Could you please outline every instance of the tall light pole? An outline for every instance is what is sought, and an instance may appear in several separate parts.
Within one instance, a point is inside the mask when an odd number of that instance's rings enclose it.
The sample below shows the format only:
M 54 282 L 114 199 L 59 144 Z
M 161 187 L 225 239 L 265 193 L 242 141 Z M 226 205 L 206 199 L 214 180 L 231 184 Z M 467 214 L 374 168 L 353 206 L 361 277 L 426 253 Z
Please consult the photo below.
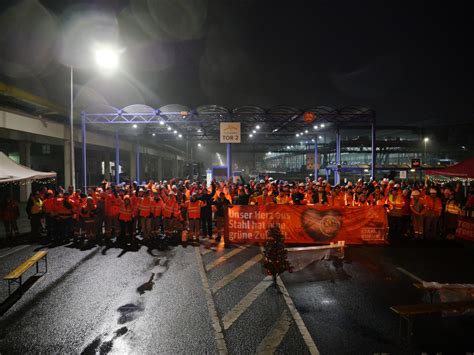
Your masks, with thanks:
M 73 87 L 73 67 L 71 64 L 70 69 L 70 164 L 71 172 L 70 170 L 71 180 L 71 184 L 75 190 L 75 164 L 74 143 L 73 129 L 74 121 L 74 107 L 73 96 L 74 92 Z
M 427 137 L 426 137 L 423 139 L 424 143 L 424 158 L 423 158 L 425 165 L 426 163 L 426 157 L 427 143 L 429 142 L 429 138 Z
M 111 73 L 118 67 L 119 59 L 119 50 L 109 46 L 101 46 L 93 49 L 95 60 L 98 68 L 104 73 Z M 75 190 L 76 186 L 75 175 L 76 171 L 75 166 L 74 141 L 74 105 L 73 72 L 74 68 L 71 64 L 70 69 L 70 164 L 71 184 Z M 85 170 L 83 173 L 86 174 Z

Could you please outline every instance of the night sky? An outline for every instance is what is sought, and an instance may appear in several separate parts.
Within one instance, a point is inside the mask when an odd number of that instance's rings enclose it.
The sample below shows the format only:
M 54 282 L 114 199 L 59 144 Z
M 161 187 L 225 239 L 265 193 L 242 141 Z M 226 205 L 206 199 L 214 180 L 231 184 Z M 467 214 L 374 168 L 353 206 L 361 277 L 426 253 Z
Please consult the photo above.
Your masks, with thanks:
M 389 1 L 272 1 L 254 0 L 228 1 L 220 0 L 46 1 L 29 0 L 25 1 L 1 1 L 0 10 L 0 80 L 67 106 L 69 81 L 67 66 L 74 64 L 76 100 L 77 106 L 88 106 L 100 103 L 121 107 L 136 103 L 145 103 L 155 107 L 176 102 L 192 107 L 204 104 L 219 104 L 230 108 L 243 105 L 257 105 L 268 108 L 282 103 L 302 108 L 322 105 L 336 107 L 359 105 L 375 108 L 379 123 L 414 123 L 468 122 L 473 119 L 474 99 L 472 66 L 473 60 L 472 47 L 473 15 L 462 2 L 451 2 L 440 5 L 426 1 L 397 2 Z M 114 42 L 124 51 L 121 55 L 121 71 L 113 77 L 103 77 L 92 68 L 90 48 L 92 42 Z

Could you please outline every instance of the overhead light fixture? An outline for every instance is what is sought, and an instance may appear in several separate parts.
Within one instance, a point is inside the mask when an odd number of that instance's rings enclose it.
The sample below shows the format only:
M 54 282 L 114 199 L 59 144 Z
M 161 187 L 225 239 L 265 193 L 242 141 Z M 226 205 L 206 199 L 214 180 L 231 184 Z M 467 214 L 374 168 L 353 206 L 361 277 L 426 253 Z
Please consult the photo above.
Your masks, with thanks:
M 252 133 L 255 134 L 257 133 L 256 130 L 253 130 Z
M 323 124 L 320 125 L 322 129 L 323 128 L 325 127 L 325 126 L 324 122 Z
M 171 128 L 171 127 L 168 126 L 167 129 L 169 131 L 173 130 Z
M 297 133 L 296 136 L 297 137 L 301 136 Z
M 257 125 L 256 128 L 258 131 L 260 129 L 260 125 Z
M 285 147 L 288 149 L 290 149 L 290 146 Z
M 323 137 L 322 136 L 318 136 L 318 139 L 322 139 Z
M 305 130 L 306 135 L 308 132 L 308 130 Z
M 252 132 L 250 135 L 249 133 L 249 137 L 252 138 L 253 136 Z
M 314 125 L 313 127 L 316 131 L 318 129 L 318 125 Z
M 178 137 L 181 138 L 182 138 L 182 134 L 179 134 Z
M 138 127 L 137 124 L 133 124 L 133 128 L 137 128 Z
M 93 49 L 96 63 L 99 68 L 106 71 L 111 71 L 115 70 L 118 66 L 119 62 L 119 50 L 110 46 L 100 46 L 100 47 Z
M 200 143 L 197 144 L 198 147 L 202 147 L 202 144 Z
M 154 133 L 152 133 L 153 138 L 155 136 L 157 135 Z
M 175 130 L 172 132 L 175 134 L 179 133 Z
M 160 120 L 159 123 L 160 125 L 164 125 L 164 121 L 162 120 Z
M 203 131 L 199 128 L 197 131 L 197 133 L 201 133 Z

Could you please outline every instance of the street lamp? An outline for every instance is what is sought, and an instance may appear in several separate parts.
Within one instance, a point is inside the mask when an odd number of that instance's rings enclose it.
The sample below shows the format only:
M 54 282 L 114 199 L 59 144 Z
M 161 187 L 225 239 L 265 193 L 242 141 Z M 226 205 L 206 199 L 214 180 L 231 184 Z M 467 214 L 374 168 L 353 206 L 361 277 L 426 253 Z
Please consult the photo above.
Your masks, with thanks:
M 427 143 L 429 142 L 429 138 L 427 137 L 426 137 L 423 139 L 424 143 L 424 157 L 423 159 L 426 165 L 426 157 Z
M 99 46 L 101 47 L 94 48 L 93 51 L 97 67 L 105 72 L 112 72 L 118 67 L 119 59 L 119 51 L 110 46 Z M 71 64 L 70 69 L 70 164 L 71 184 L 75 190 L 76 186 L 75 173 L 74 137 L 74 130 L 73 126 L 74 122 L 74 101 L 73 103 L 74 91 L 73 86 L 74 82 L 73 77 L 74 79 L 74 68 Z

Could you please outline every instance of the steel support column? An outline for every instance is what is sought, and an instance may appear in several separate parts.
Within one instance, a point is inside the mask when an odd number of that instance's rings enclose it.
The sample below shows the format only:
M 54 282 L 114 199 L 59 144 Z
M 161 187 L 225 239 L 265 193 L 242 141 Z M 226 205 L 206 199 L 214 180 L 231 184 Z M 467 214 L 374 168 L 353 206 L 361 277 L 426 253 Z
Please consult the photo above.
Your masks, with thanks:
M 317 138 L 318 140 L 317 136 L 315 139 L 314 150 L 314 181 L 317 181 L 318 179 L 318 145 Z
M 81 114 L 82 122 L 82 153 L 83 173 L 83 186 L 84 190 L 82 191 L 86 192 L 87 190 L 87 151 L 86 130 L 86 121 L 84 113 Z
M 340 131 L 338 126 L 336 129 L 336 160 L 335 179 L 335 184 L 339 184 L 340 182 L 340 168 L 341 162 L 340 157 L 341 159 L 340 144 L 341 144 L 340 139 Z
M 136 180 L 139 185 L 140 183 L 140 146 L 138 141 L 137 140 L 136 147 Z
M 231 150 L 231 145 L 229 142 L 227 145 L 227 174 L 228 180 L 232 180 L 232 167 Z
M 372 153 L 371 159 L 372 163 L 371 168 L 371 175 L 372 179 L 376 180 L 376 135 L 375 120 L 374 120 L 371 125 L 371 141 L 372 149 L 371 153 Z
M 120 182 L 120 156 L 119 139 L 119 135 L 118 131 L 116 131 L 115 138 L 115 148 L 116 152 L 115 157 L 115 176 L 116 184 L 119 184 Z

